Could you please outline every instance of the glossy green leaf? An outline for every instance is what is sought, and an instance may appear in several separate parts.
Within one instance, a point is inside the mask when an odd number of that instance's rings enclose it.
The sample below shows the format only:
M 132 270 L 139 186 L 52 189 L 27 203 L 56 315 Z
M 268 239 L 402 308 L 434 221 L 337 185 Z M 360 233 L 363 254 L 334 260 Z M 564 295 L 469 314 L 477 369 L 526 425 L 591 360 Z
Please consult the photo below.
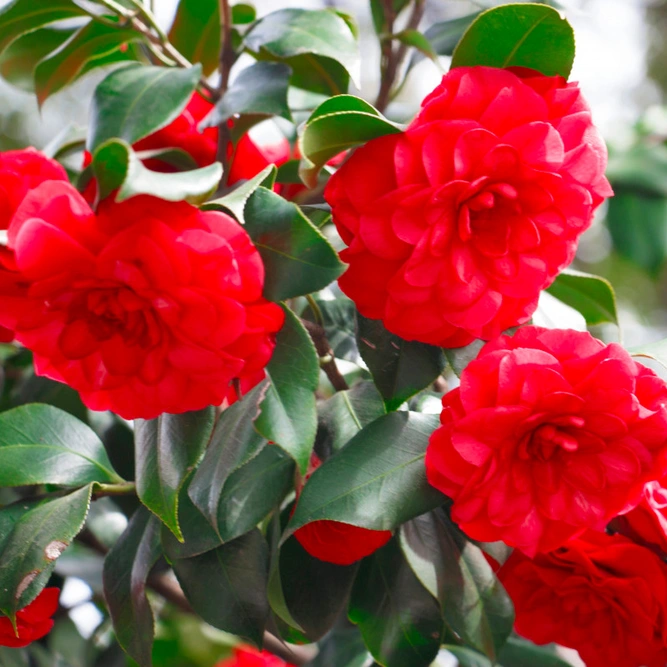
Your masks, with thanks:
M 291 537 L 281 547 L 278 555 L 279 561 L 278 571 L 273 575 L 280 577 L 284 600 L 291 616 L 311 641 L 319 640 L 331 629 L 337 619 L 345 609 L 357 569 L 357 565 L 341 566 L 320 560 L 310 555 L 301 545 L 296 538 Z
M 411 567 L 422 583 L 440 602 L 447 625 L 468 645 L 482 652 L 493 660 L 511 632 L 514 620 L 513 604 L 480 549 L 469 541 L 466 537 L 449 519 L 443 510 L 439 509 L 426 515 L 418 517 L 401 528 L 401 544 Z
M 258 187 L 246 203 L 244 212 L 245 228 L 262 256 L 266 273 L 264 295 L 269 300 L 278 301 L 309 293 L 323 288 L 341 275 L 345 267 L 329 242 L 312 224 L 294 203 L 288 202 L 264 187 Z
M 292 119 L 288 104 L 287 96 L 291 71 L 286 64 L 274 62 L 257 62 L 240 72 L 238 76 L 217 104 L 214 112 L 207 120 L 207 124 L 213 126 L 226 121 L 236 115 L 250 114 L 259 115 L 264 117 L 277 116 L 290 120 Z
M 257 55 L 260 60 L 272 60 L 282 62 L 290 68 L 292 73 L 290 80 L 290 86 L 315 94 L 329 96 L 346 93 L 350 85 L 350 75 L 343 65 L 332 58 L 306 53 L 286 58 L 279 58 L 263 52 Z
M 500 652 L 498 659 L 503 667 L 571 667 L 570 663 L 559 657 L 555 652 L 555 646 L 539 646 L 515 636 L 509 638 L 507 642 Z
M 452 55 L 456 46 L 460 40 L 465 31 L 478 16 L 481 12 L 475 12 L 464 16 L 433 24 L 425 31 L 424 35 L 428 40 L 435 52 L 439 55 Z
M 70 38 L 75 31 L 71 29 L 66 29 L 45 27 L 23 35 L 11 43 L 0 55 L 0 76 L 11 84 L 29 92 L 34 92 L 34 69 L 41 60 L 54 51 Z
M 266 592 L 269 559 L 268 546 L 260 532 L 256 529 L 213 550 L 192 558 L 182 559 L 171 559 L 173 568 L 185 594 L 196 613 L 208 623 L 227 632 L 247 638 L 257 645 L 261 645 L 263 632 L 269 613 L 269 607 Z
M 339 62 L 354 78 L 359 64 L 359 55 L 355 37 L 346 21 L 334 11 L 326 10 L 280 9 L 260 19 L 245 36 L 245 46 L 256 53 L 263 50 L 278 58 L 283 59 L 310 54 L 326 57 Z
M 270 383 L 265 397 L 261 405 L 261 412 L 255 421 L 255 427 L 262 436 L 283 448 L 297 463 L 302 473 L 306 471 L 315 437 L 317 425 L 315 394 L 319 381 L 319 361 L 313 344 L 306 330 L 292 311 L 283 306 L 286 317 L 285 324 L 277 336 L 277 345 L 266 370 Z
M 483 655 L 466 647 L 450 645 L 445 645 L 444 648 L 456 658 L 458 662 L 458 667 L 494 667 L 492 663 Z
M 480 351 L 485 344 L 484 340 L 476 340 L 468 345 L 458 348 L 444 349 L 444 353 L 452 371 L 453 371 L 459 378 L 469 363 L 477 357 Z
M 160 541 L 160 522 L 145 508 L 140 507 L 132 518 L 126 530 L 105 558 L 104 569 L 104 594 L 114 628 L 116 639 L 129 656 L 142 667 L 149 667 L 153 664 L 151 658 L 154 635 L 154 620 L 152 611 L 145 592 L 146 582 L 151 569 L 161 554 Z
M 331 158 L 344 151 L 377 137 L 400 132 L 402 128 L 383 117 L 374 107 L 362 99 L 349 95 L 340 95 L 324 101 L 313 113 L 308 120 L 299 139 L 300 150 L 303 157 L 300 172 L 301 178 L 310 187 L 317 185 L 317 177 L 321 169 Z
M 361 355 L 373 376 L 373 380 L 384 399 L 388 410 L 395 410 L 408 399 L 431 384 L 443 371 L 445 364 L 445 357 L 441 348 L 412 341 L 406 341 L 387 331 L 381 321 L 368 319 L 358 314 L 358 344 Z
M 70 0 L 15 0 L 0 10 L 0 53 L 4 50 L 9 44 L 22 35 L 36 30 L 52 23 L 62 20 L 85 16 L 85 11 Z
M 318 643 L 318 654 L 310 661 L 306 663 L 306 667 L 362 667 L 366 667 L 370 657 L 358 628 L 345 619 L 341 619 L 337 626 Z
M 548 76 L 559 75 L 568 78 L 574 61 L 575 49 L 574 35 L 571 25 L 557 10 L 542 4 L 518 3 L 503 5 L 487 10 L 479 15 L 464 34 L 454 51 L 452 59 L 452 67 L 481 65 L 501 68 L 512 67 L 525 67 L 539 71 Z
M 141 35 L 134 30 L 122 29 L 118 26 L 111 26 L 94 21 L 90 21 L 55 51 L 39 62 L 34 71 L 36 96 L 40 106 L 47 98 L 75 81 L 81 74 L 89 71 L 95 67 L 107 64 L 106 56 L 115 52 L 127 61 L 133 59 L 133 52 L 126 50 L 125 55 L 120 50 L 121 46 L 141 40 Z
M 204 75 L 208 76 L 218 68 L 221 30 L 220 25 L 219 0 L 180 0 L 174 20 L 169 32 L 169 40 L 183 56 L 193 63 L 201 63 Z
M 17 517 L 15 508 L 11 506 L 0 510 L 0 535 L 6 536 L 0 547 L 0 611 L 11 619 L 15 618 L 16 611 L 23 608 L 32 601 L 47 582 L 57 559 L 83 527 L 91 499 L 92 485 L 88 485 L 67 495 L 45 501 L 32 507 Z M 13 513 L 8 522 L 4 521 L 8 513 Z
M 552 295 L 564 303 L 572 307 L 583 315 L 588 325 L 593 325 L 607 322 L 618 324 L 618 319 L 615 294 L 612 286 L 605 278 L 569 269 L 565 269 L 558 276 L 554 282 L 547 290 Z
M 615 185 L 615 196 L 609 200 L 606 221 L 615 250 L 621 255 L 656 278 L 663 268 L 667 257 L 667 196 L 663 195 L 648 194 L 638 190 L 619 189 Z
M 136 465 L 136 476 L 137 490 L 140 500 L 155 514 L 160 518 L 179 540 L 183 539 L 178 520 L 178 507 L 179 493 L 184 482 L 201 458 L 212 434 L 215 412 L 212 407 L 203 410 L 175 415 L 165 413 L 156 419 L 135 421 Z
M 408 520 L 442 504 L 445 497 L 427 483 L 424 462 L 424 457 L 429 437 L 440 422 L 437 415 L 408 412 L 396 412 L 380 417 L 364 428 L 339 452 L 323 463 L 312 475 L 302 491 L 298 504 L 288 526 L 288 534 L 309 522 L 322 519 L 334 520 L 377 530 L 391 530 Z
M 256 9 L 251 4 L 243 3 L 237 3 L 231 7 L 231 11 L 232 23 L 235 25 L 245 25 L 253 22 L 256 18 Z
M 432 60 L 437 60 L 437 53 L 427 37 L 416 29 L 406 29 L 393 35 L 393 38 L 405 45 L 416 49 L 424 55 Z
M 356 308 L 354 304 L 349 298 L 342 296 L 332 300 L 315 298 L 322 320 L 322 324 L 335 357 L 355 362 L 359 361 L 359 351 L 356 338 Z M 307 318 L 316 321 L 313 313 L 307 313 Z
M 424 588 L 411 570 L 395 540 L 391 540 L 388 544 L 363 561 L 352 591 L 349 612 L 350 619 L 359 626 L 366 645 L 377 662 L 386 667 L 413 667 L 430 665 L 438 653 L 443 629 L 442 617 L 436 600 Z
M 317 451 L 326 453 L 325 459 L 342 449 L 344 445 L 361 430 L 386 412 L 383 400 L 373 383 L 369 381 L 363 381 L 354 385 L 351 389 L 337 392 L 329 399 L 319 404 Z
M 388 24 L 384 6 L 385 5 L 384 0 L 370 0 L 370 5 L 372 18 L 376 33 L 379 35 L 387 34 L 388 30 Z M 391 5 L 392 11 L 396 17 L 396 15 L 409 5 L 411 0 L 392 0 Z
M 222 166 L 217 162 L 205 167 L 182 172 L 168 173 L 158 172 L 147 168 L 128 143 L 121 140 L 111 140 L 98 147 L 93 156 L 92 168 L 98 183 L 100 200 L 106 197 L 118 189 L 115 199 L 119 202 L 141 194 L 148 194 L 169 201 L 187 201 L 194 204 L 204 202 L 218 186 L 222 173 Z
M 260 406 L 268 389 L 268 381 L 263 381 L 240 400 L 225 409 L 218 419 L 205 455 L 193 477 L 188 489 L 188 495 L 213 527 L 218 531 L 218 516 L 220 512 L 220 499 L 223 489 L 231 474 L 257 456 L 268 441 L 255 430 L 254 422 L 260 411 Z
M 123 481 L 113 469 L 103 444 L 92 429 L 64 411 L 49 405 L 29 404 L 0 413 L 0 487 L 8 487 L 49 483 L 70 486 L 82 486 L 91 482 L 116 483 Z
M 88 148 L 92 152 L 110 139 L 118 138 L 132 144 L 172 122 L 186 106 L 197 86 L 201 73 L 201 66 L 197 65 L 187 69 L 132 65 L 113 71 L 97 87 L 93 97 Z

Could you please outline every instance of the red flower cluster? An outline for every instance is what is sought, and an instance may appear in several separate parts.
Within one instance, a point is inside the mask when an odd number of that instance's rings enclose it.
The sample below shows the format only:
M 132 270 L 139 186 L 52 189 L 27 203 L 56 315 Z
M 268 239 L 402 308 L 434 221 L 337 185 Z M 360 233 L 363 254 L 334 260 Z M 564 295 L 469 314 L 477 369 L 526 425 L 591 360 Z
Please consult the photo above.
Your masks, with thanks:
M 404 338 L 449 347 L 463 346 L 476 338 L 491 339 L 510 327 L 527 321 L 536 308 L 538 295 L 573 258 L 579 235 L 589 226 L 595 207 L 612 192 L 605 177 L 606 147 L 591 120 L 590 111 L 576 84 L 527 70 L 461 66 L 449 72 L 435 90 L 424 100 L 421 111 L 405 133 L 379 137 L 360 148 L 329 181 L 325 193 L 341 236 L 349 247 L 340 256 L 351 265 L 339 283 L 365 317 L 383 320 L 386 328 Z
M 499 577 L 516 605 L 516 632 L 539 644 L 554 642 L 576 649 L 588 667 L 664 667 L 667 661 L 667 565 L 648 549 L 633 543 L 625 537 L 590 532 L 551 553 L 538 555 L 532 560 L 516 550 L 500 571 Z
M 373 530 L 341 522 L 329 520 L 319 520 L 307 524 L 295 531 L 294 536 L 309 554 L 320 560 L 344 566 L 349 565 L 373 553 L 387 543 L 392 537 L 391 531 L 383 531 Z M 314 452 L 311 457 L 309 472 L 306 477 L 306 482 L 313 471 L 319 467 L 322 463 Z
M 185 202 L 171 203 L 143 195 L 119 204 L 106 198 L 96 214 L 68 182 L 47 181 L 28 193 L 16 211 L 9 227 L 9 252 L 0 274 L 0 324 L 14 331 L 17 340 L 33 351 L 37 373 L 65 383 L 79 391 L 85 404 L 96 410 L 112 410 L 126 418 L 152 418 L 164 412 L 180 413 L 222 403 L 230 392 L 230 383 L 237 377 L 245 390 L 260 380 L 275 344 L 274 339 L 283 322 L 283 310 L 262 298 L 264 270 L 261 258 L 246 232 L 230 216 L 217 212 L 202 212 Z
M 15 633 L 10 620 L 5 617 L 0 617 L 0 646 L 15 648 L 25 647 L 32 642 L 43 637 L 52 629 L 54 622 L 51 617 L 57 610 L 60 592 L 58 588 L 44 588 L 34 601 L 18 612 L 16 616 L 17 624 L 17 633 Z
M 250 647 L 243 646 L 234 648 L 234 656 L 217 663 L 215 667 L 295 667 L 280 658 L 264 650 L 260 652 Z
M 487 344 L 461 375 L 461 385 L 443 398 L 442 424 L 431 437 L 425 460 L 429 482 L 453 499 L 452 517 L 470 537 L 484 541 L 502 540 L 530 555 L 555 549 L 587 528 L 604 529 L 609 520 L 639 504 L 644 484 L 663 475 L 667 465 L 667 384 L 616 344 L 605 345 L 586 333 L 527 326 Z

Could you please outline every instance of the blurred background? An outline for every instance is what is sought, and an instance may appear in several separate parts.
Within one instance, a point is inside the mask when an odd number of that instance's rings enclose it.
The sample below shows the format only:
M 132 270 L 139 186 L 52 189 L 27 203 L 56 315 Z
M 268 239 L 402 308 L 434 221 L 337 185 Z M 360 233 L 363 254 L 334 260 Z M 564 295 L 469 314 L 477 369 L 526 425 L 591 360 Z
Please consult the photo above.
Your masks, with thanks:
M 579 81 L 610 149 L 609 175 L 617 196 L 600 210 L 594 224 L 581 243 L 575 267 L 607 278 L 613 285 L 619 300 L 620 331 L 612 324 L 595 333 L 609 340 L 622 340 L 628 349 L 667 338 L 667 110 L 664 105 L 667 88 L 667 0 L 561 0 L 549 3 L 561 7 L 574 27 L 577 40 L 577 55 L 571 79 Z M 85 127 L 93 89 L 106 73 L 98 70 L 48 100 L 40 112 L 33 95 L 13 72 L 0 68 L 0 151 L 30 145 L 41 149 L 71 125 Z M 59 573 L 66 581 L 62 602 L 70 608 L 71 632 L 60 630 L 54 640 L 71 665 L 85 667 L 85 659 L 79 663 L 76 652 L 79 633 L 88 636 L 94 632 L 103 617 L 91 601 L 100 564 L 91 562 L 88 574 L 85 555 L 70 551 L 59 560 Z M 379 84 L 379 50 L 367 0 L 251 0 L 260 16 L 283 7 L 319 8 L 325 6 L 340 8 L 355 16 L 360 28 L 363 67 L 358 75 L 359 94 L 373 101 Z M 179 614 L 165 621 L 156 647 L 165 653 L 159 664 L 176 667 L 184 662 L 170 662 L 170 655 L 187 655 L 187 665 L 206 665 L 232 639 L 217 631 L 192 622 L 189 616 Z M 449 58 L 441 56 L 439 66 L 425 58 L 414 68 L 400 94 L 386 112 L 397 121 L 408 121 L 423 98 L 437 83 L 449 64 Z M 461 17 L 502 2 L 462 0 L 429 0 L 421 27 L 424 31 L 432 24 Z M 103 503 L 96 503 L 100 508 L 100 525 L 112 532 L 122 532 L 126 517 L 111 506 L 104 511 Z M 178 0 L 152 0 L 161 25 L 169 28 Z M 551 326 L 571 326 L 571 314 L 556 310 L 540 314 Z M 21 87 L 2 79 L 2 72 Z M 0 0 L 0 8 L 10 1 Z M 248 64 L 242 60 L 237 70 Z M 450 664 L 443 655 L 442 665 Z

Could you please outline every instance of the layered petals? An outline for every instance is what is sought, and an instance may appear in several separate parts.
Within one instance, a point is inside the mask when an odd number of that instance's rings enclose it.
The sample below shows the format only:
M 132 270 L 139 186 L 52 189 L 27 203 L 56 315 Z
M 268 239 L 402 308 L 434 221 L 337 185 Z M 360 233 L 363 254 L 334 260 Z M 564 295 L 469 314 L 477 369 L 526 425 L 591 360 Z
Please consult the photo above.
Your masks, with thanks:
M 330 180 L 324 195 L 332 207 L 334 221 L 347 247 L 340 255 L 350 266 L 339 284 L 366 317 L 383 320 L 388 329 L 406 339 L 451 347 L 463 345 L 476 338 L 491 339 L 507 328 L 527 321 L 536 308 L 538 296 L 573 259 L 579 236 L 590 224 L 595 207 L 612 193 L 604 174 L 608 154 L 576 84 L 527 70 L 505 70 L 487 67 L 460 67 L 450 71 L 423 103 L 420 112 L 405 133 L 376 138 L 357 150 Z
M 603 529 L 614 516 L 629 511 L 640 502 L 645 484 L 663 475 L 667 464 L 667 384 L 616 344 L 605 345 L 587 333 L 525 326 L 512 337 L 505 335 L 487 344 L 462 373 L 460 386 L 444 396 L 440 427 L 432 434 L 425 458 L 429 482 L 453 499 L 452 517 L 471 538 L 486 541 L 502 540 L 530 555 L 553 550 L 588 528 Z
M 24 647 L 48 634 L 53 627 L 54 622 L 51 618 L 57 610 L 60 592 L 58 588 L 50 587 L 42 590 L 34 601 L 16 613 L 16 619 L 17 631 L 15 632 L 8 617 L 0 617 L 0 645 L 12 648 L 19 648 Z

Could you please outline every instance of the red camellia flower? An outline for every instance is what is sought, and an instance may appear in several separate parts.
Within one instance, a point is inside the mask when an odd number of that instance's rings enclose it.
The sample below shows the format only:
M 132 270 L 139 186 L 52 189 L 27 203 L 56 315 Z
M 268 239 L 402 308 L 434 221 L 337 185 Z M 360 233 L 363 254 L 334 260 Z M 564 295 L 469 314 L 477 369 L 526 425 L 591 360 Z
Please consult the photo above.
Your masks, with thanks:
M 652 481 L 645 485 L 641 501 L 637 507 L 621 517 L 617 517 L 614 522 L 623 534 L 638 542 L 657 547 L 667 555 L 667 489 L 664 485 L 666 480 Z
M 667 459 L 667 384 L 647 368 L 635 362 L 619 344 L 605 345 L 587 333 L 525 326 L 512 337 L 506 335 L 486 345 L 462 373 L 460 386 L 444 396 L 440 427 L 432 434 L 425 458 L 428 481 L 453 499 L 452 517 L 471 538 L 489 542 L 501 540 L 530 554 L 555 549 L 587 528 L 603 529 L 611 518 L 638 505 L 645 482 L 664 475 Z
M 33 148 L 0 153 L 0 229 L 7 229 L 14 213 L 23 199 L 29 191 L 44 182 L 50 180 L 67 181 L 67 174 L 61 165 Z
M 179 413 L 222 403 L 229 393 L 232 380 L 260 379 L 275 346 L 274 335 L 283 324 L 284 314 L 278 306 L 263 299 L 264 268 L 260 256 L 244 229 L 229 216 L 216 212 L 202 212 L 185 202 L 173 203 L 142 195 L 117 204 L 108 198 L 101 203 L 96 217 L 82 197 L 67 183 L 51 181 L 30 192 L 17 211 L 9 230 L 9 247 L 14 253 L 16 272 L 0 272 L 0 324 L 14 329 L 17 340 L 33 351 L 36 372 L 74 387 L 91 409 L 114 411 L 126 418 L 153 418 L 164 412 Z M 20 295 L 2 286 L 13 277 L 23 285 Z
M 272 654 L 264 650 L 260 652 L 251 647 L 242 646 L 235 648 L 233 657 L 224 660 L 218 663 L 215 667 L 294 667 L 294 665 L 287 663 L 279 657 Z
M 539 644 L 554 642 L 577 650 L 587 667 L 663 667 L 667 661 L 667 567 L 655 554 L 623 537 L 590 532 L 549 554 L 540 554 L 533 561 L 516 550 L 498 574 L 514 603 L 516 615 L 515 629 L 519 634 Z
M 24 608 L 18 611 L 16 616 L 18 636 L 15 632 L 8 617 L 0 617 L 0 646 L 15 648 L 25 647 L 34 641 L 44 637 L 52 628 L 55 622 L 50 618 L 57 610 L 60 592 L 58 588 L 51 587 L 43 589 L 36 599 Z
M 607 158 L 606 147 L 591 120 L 590 111 L 576 84 L 523 69 L 506 70 L 487 67 L 462 67 L 451 70 L 422 104 L 422 110 L 405 133 L 383 136 L 358 149 L 330 180 L 325 191 L 338 230 L 348 246 L 340 255 L 350 266 L 340 280 L 341 289 L 353 299 L 363 316 L 382 320 L 388 329 L 402 338 L 450 347 L 465 345 L 475 338 L 491 339 L 510 327 L 527 321 L 536 308 L 538 295 L 573 258 L 579 236 L 590 224 L 595 207 L 613 193 L 604 175 Z
M 349 565 L 373 553 L 388 542 L 392 536 L 391 531 L 385 531 L 373 530 L 341 522 L 329 520 L 319 520 L 307 524 L 295 531 L 294 536 L 309 554 L 320 560 L 340 565 Z M 321 465 L 320 459 L 313 453 L 311 457 L 309 472 L 306 477 L 306 482 L 313 471 Z

